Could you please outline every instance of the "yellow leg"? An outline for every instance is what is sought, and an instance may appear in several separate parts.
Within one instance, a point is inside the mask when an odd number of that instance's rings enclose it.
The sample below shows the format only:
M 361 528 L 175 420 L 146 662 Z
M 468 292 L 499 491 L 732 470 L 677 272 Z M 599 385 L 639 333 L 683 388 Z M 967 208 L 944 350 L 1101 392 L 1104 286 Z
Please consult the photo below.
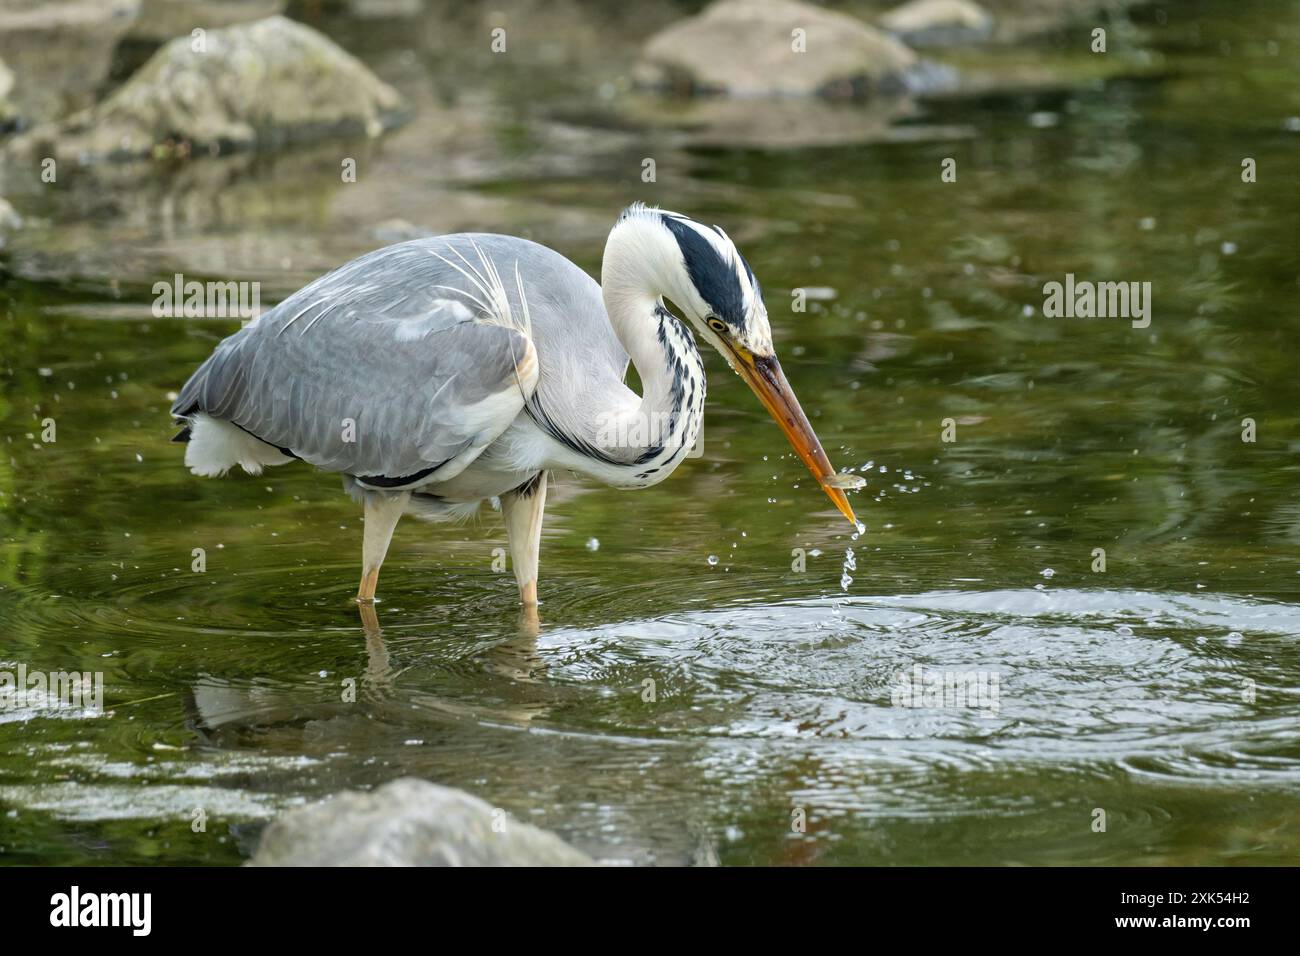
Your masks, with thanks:
M 539 562 L 540 538 L 547 487 L 547 472 L 542 472 L 526 491 L 511 492 L 501 496 L 502 509 L 506 524 L 511 552 L 511 559 L 522 602 L 525 608 L 536 606 L 538 602 L 537 585 Z
M 363 570 L 357 598 L 358 603 L 368 604 L 374 601 L 379 572 L 389 546 L 394 529 L 410 498 L 410 493 L 405 491 L 394 494 L 368 491 L 365 503 L 365 521 L 363 537 Z

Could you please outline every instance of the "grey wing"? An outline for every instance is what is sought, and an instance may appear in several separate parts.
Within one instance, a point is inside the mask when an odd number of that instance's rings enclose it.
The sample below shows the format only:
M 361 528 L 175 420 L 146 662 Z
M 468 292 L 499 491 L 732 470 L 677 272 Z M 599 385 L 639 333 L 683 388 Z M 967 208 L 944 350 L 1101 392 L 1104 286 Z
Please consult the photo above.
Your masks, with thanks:
M 536 387 L 538 367 L 523 303 L 505 293 L 511 263 L 495 263 L 467 236 L 400 244 L 372 252 L 311 283 L 221 343 L 184 386 L 171 412 L 182 419 L 200 412 L 233 423 L 254 436 L 323 469 L 359 476 L 408 477 L 444 468 L 439 478 L 451 478 L 513 422 Z

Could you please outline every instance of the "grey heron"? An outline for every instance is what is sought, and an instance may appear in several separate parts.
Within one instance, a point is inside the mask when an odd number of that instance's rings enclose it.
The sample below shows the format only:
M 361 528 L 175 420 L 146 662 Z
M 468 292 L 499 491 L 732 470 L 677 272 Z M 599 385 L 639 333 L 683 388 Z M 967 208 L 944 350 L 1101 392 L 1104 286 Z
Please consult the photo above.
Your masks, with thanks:
M 395 526 L 403 512 L 434 519 L 466 515 L 488 498 L 499 498 L 521 601 L 536 606 L 540 535 L 550 471 L 574 471 L 619 488 L 644 488 L 663 480 L 679 465 L 701 432 L 706 374 L 692 331 L 717 350 L 753 390 L 842 515 L 858 525 L 843 488 L 777 360 L 759 282 L 724 230 L 638 202 L 622 212 L 607 238 L 599 283 L 554 250 L 521 238 L 475 232 L 417 239 L 372 251 L 313 281 L 224 340 L 183 386 L 171 412 L 185 426 L 176 440 L 186 441 L 185 463 L 196 476 L 221 476 L 237 465 L 250 474 L 297 459 L 342 475 L 346 490 L 364 506 L 362 574 L 357 601 L 370 603 Z M 630 360 L 643 384 L 640 396 L 624 383 Z M 677 306 L 684 323 L 667 308 L 665 299 Z

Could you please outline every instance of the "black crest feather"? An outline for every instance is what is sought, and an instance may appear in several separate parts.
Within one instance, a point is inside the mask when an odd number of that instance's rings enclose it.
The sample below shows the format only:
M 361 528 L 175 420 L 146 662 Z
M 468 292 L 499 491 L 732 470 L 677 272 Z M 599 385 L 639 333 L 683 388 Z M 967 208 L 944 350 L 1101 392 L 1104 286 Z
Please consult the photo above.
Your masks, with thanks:
M 736 329 L 743 329 L 746 322 L 745 297 L 736 269 L 718 250 L 716 246 L 685 221 L 674 216 L 662 215 L 662 221 L 675 238 L 681 251 L 688 274 L 697 291 L 718 317 Z M 746 272 L 752 277 L 752 272 L 742 258 Z

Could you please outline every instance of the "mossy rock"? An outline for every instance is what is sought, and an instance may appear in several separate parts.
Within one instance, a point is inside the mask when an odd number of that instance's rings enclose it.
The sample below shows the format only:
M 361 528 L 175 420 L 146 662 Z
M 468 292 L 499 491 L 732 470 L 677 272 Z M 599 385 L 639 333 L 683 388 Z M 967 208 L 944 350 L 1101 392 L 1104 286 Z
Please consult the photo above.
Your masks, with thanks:
M 16 141 L 15 148 L 78 161 L 174 156 L 278 148 L 293 142 L 337 136 L 376 136 L 405 118 L 400 94 L 377 78 L 366 66 L 315 30 L 279 15 L 253 22 L 181 37 L 166 44 L 124 84 L 103 102 L 64 121 L 38 128 Z

